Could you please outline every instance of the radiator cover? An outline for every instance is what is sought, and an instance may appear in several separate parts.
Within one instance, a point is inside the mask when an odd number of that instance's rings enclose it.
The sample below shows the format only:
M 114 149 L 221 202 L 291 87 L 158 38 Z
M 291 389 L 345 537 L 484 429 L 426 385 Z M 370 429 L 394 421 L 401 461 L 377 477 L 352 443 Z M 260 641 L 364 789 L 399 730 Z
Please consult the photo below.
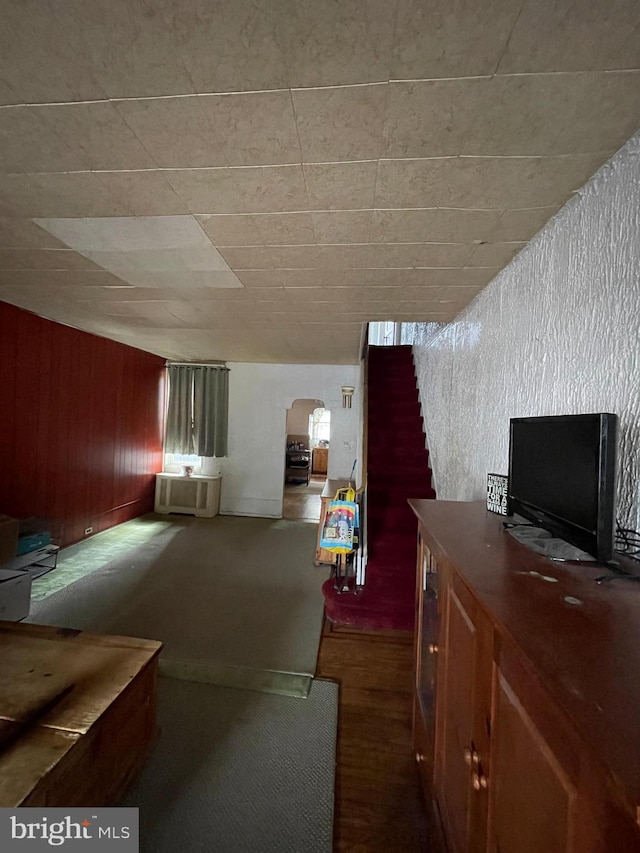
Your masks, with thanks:
M 201 517 L 212 517 L 218 514 L 219 508 L 221 478 L 217 476 L 194 475 L 187 477 L 177 474 L 162 473 L 156 475 L 155 511 L 164 514 L 173 513 L 190 514 Z

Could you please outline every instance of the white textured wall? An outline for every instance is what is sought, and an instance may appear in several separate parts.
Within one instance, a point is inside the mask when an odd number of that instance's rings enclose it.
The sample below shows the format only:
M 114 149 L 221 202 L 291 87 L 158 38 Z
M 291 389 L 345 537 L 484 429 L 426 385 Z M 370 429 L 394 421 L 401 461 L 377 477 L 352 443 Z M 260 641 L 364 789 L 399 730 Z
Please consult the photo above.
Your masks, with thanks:
M 414 355 L 438 498 L 466 500 L 484 498 L 487 472 L 507 473 L 509 417 L 582 412 L 609 411 L 619 415 L 618 515 L 636 529 L 640 520 L 640 133 L 630 140 L 453 322 L 432 338 L 425 324 L 422 343 L 419 329 L 414 331 Z
M 320 399 L 331 412 L 331 430 L 328 478 L 348 478 L 356 455 L 361 424 L 361 396 L 359 388 L 359 365 L 306 365 L 229 363 L 229 452 L 223 463 L 223 471 L 220 510 L 222 514 L 281 517 L 283 497 L 287 411 L 295 399 L 304 398 Z M 342 409 L 341 386 L 347 384 L 357 387 L 352 409 Z

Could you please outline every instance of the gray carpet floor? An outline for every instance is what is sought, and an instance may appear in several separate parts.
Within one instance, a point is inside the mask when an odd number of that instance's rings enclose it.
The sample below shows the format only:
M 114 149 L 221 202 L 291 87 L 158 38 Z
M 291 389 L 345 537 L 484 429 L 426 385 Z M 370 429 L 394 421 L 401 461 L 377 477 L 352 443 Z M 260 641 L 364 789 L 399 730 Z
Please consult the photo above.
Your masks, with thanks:
M 158 639 L 165 643 L 160 662 L 161 677 L 158 686 L 158 720 L 161 732 L 147 763 L 121 803 L 140 808 L 140 836 L 142 853 L 288 853 L 327 853 L 331 851 L 338 698 L 338 685 L 313 679 L 322 625 L 323 605 L 321 586 L 328 572 L 313 565 L 317 526 L 294 521 L 220 517 L 205 519 L 174 516 L 147 541 L 32 605 L 29 622 Z M 274 686 L 273 673 L 294 673 L 283 678 L 306 678 L 306 689 L 291 689 L 291 681 Z
M 162 640 L 161 672 L 177 677 L 232 686 L 264 688 L 264 673 L 291 673 L 309 677 L 314 674 L 323 618 L 322 584 L 328 571 L 314 566 L 316 527 L 305 522 L 219 516 L 212 519 L 172 516 L 172 523 L 143 545 L 33 605 L 27 621 L 105 633 Z
M 328 853 L 332 850 L 333 784 L 336 741 L 338 687 L 334 683 L 315 680 L 307 700 L 160 678 L 158 717 L 162 732 L 145 767 L 120 804 L 140 807 L 141 853 L 299 853 Z

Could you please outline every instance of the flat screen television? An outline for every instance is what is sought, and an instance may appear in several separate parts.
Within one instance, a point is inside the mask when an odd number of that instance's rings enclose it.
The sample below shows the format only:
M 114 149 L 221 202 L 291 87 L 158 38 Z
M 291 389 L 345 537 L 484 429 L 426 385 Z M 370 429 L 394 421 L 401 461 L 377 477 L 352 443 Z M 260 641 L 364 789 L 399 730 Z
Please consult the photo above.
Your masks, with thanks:
M 609 413 L 515 418 L 510 419 L 510 436 L 508 497 L 510 512 L 520 515 L 603 562 L 610 561 L 613 551 L 615 504 L 615 479 L 617 415 Z

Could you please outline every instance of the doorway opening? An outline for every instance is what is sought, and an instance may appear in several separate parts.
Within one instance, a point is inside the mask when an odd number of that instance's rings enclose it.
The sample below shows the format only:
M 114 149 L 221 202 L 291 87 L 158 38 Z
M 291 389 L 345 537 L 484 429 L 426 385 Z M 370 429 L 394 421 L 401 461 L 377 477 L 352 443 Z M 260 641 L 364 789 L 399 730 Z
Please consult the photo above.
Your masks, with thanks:
M 320 518 L 321 496 L 327 478 L 330 443 L 330 410 L 325 409 L 323 400 L 309 399 L 296 399 L 287 411 L 283 508 L 283 518 L 290 520 L 301 520 L 317 524 Z

